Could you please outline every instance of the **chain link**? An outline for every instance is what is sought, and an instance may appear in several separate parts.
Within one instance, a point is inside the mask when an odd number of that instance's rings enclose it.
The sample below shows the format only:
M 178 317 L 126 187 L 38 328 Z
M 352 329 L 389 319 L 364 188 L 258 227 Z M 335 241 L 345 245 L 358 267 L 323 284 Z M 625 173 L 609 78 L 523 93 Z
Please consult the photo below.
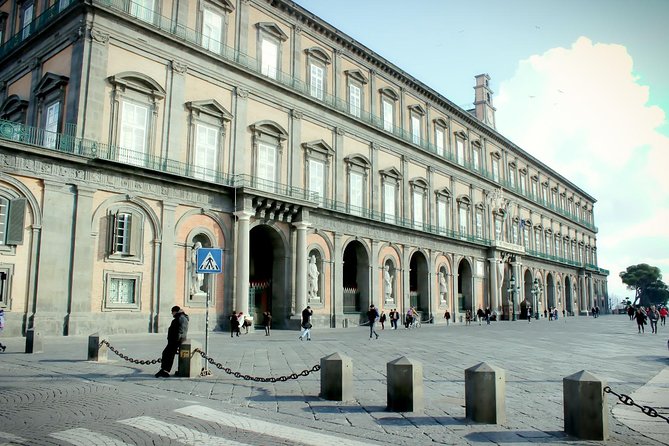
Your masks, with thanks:
M 227 367 L 224 367 L 221 363 L 217 363 L 214 359 L 207 356 L 208 355 L 197 347 L 192 353 L 199 353 L 203 359 L 207 361 L 210 364 L 215 366 L 226 373 L 232 375 L 237 378 L 241 378 L 248 381 L 261 382 L 269 382 L 274 383 L 278 381 L 284 382 L 293 379 L 297 379 L 302 376 L 307 377 L 310 373 L 318 371 L 322 368 L 317 364 L 310 369 L 306 369 L 298 373 L 293 373 L 289 375 L 277 377 L 257 377 L 234 371 Z M 201 376 L 206 372 L 204 369 Z
M 137 364 L 148 365 L 161 363 L 161 358 L 156 359 L 152 360 L 140 360 L 131 358 L 123 354 L 112 346 L 107 340 L 102 340 L 99 345 L 100 348 L 103 345 L 107 345 L 108 348 L 114 353 L 123 359 L 130 362 Z
M 625 394 L 619 394 L 615 392 L 608 386 L 603 389 L 605 393 L 610 393 L 618 397 L 619 401 L 626 405 L 630 406 L 634 406 L 640 409 L 645 414 L 651 417 L 656 418 L 660 418 L 664 420 L 669 424 L 669 418 L 659 414 L 656 409 L 649 406 L 642 406 L 635 403 L 633 399 L 629 396 Z

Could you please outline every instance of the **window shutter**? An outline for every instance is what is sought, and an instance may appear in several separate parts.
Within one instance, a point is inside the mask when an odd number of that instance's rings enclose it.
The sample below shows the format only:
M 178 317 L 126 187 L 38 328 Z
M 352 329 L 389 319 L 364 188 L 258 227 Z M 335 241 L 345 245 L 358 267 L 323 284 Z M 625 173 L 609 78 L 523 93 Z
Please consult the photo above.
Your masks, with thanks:
M 130 215 L 129 223 L 130 227 L 129 233 L 130 235 L 129 246 L 129 256 L 137 256 L 141 254 L 142 236 L 142 230 L 143 226 L 142 215 L 134 213 Z
M 6 242 L 9 245 L 22 245 L 23 241 L 25 218 L 25 211 L 27 200 L 24 198 L 18 198 L 9 201 L 8 220 Z
M 115 213 L 110 212 L 107 217 L 108 236 L 109 250 L 108 250 L 110 255 L 116 253 L 116 244 L 117 230 L 116 232 L 118 216 L 118 211 Z

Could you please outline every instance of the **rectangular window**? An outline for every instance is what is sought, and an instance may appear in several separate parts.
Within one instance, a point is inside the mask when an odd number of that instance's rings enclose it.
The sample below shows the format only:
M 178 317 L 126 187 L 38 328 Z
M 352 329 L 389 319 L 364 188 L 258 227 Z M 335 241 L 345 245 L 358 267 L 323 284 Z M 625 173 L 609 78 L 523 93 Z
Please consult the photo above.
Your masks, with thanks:
M 526 194 L 526 176 L 523 174 L 521 174 L 519 180 L 521 193 L 524 195 Z
M 361 117 L 361 109 L 362 101 L 361 103 L 362 93 L 361 88 L 358 86 L 350 83 L 349 88 L 349 110 L 351 114 L 357 117 Z
M 216 53 L 221 53 L 221 45 L 223 26 L 223 18 L 221 15 L 207 9 L 203 9 L 202 26 L 202 45 L 204 48 Z
M 122 101 L 120 136 L 120 146 L 118 160 L 129 164 L 140 165 L 144 165 L 144 158 L 147 151 L 148 121 L 148 107 L 132 103 L 127 101 Z
M 0 197 L 0 245 L 4 245 L 6 237 L 8 216 L 9 202 L 7 199 Z
M 414 226 L 418 228 L 422 228 L 424 219 L 424 202 L 423 204 L 424 194 L 420 191 L 414 191 L 413 196 L 413 216 Z
M 383 100 L 383 128 L 387 131 L 392 132 L 394 128 L 394 119 L 393 115 L 394 111 L 394 107 L 392 103 L 387 100 Z
M 396 211 L 396 200 L 395 196 L 396 186 L 395 184 L 384 183 L 384 213 L 387 221 L 395 223 Z
M 415 144 L 420 144 L 421 140 L 421 127 L 420 118 L 412 115 L 411 118 L 411 122 L 412 142 Z
M 150 23 L 154 23 L 154 11 L 155 9 L 154 0 L 133 0 L 130 4 L 130 14 L 138 18 L 143 21 Z
M 447 208 L 447 202 L 443 200 L 438 200 L 437 205 L 438 221 L 438 225 L 439 229 L 444 231 L 448 229 Z
M 309 161 L 309 191 L 318 194 L 321 203 L 325 197 L 325 165 L 322 161 L 311 159 Z
M 318 99 L 322 100 L 324 96 L 324 71 L 323 67 L 315 64 L 311 64 L 310 69 L 310 95 Z
M 112 252 L 115 254 L 121 254 L 128 255 L 130 251 L 131 228 L 132 222 L 132 215 L 127 213 L 116 213 L 115 224 L 113 238 L 113 243 Z
M 438 127 L 435 130 L 435 143 L 437 151 L 437 155 L 444 156 L 445 152 L 445 146 L 444 142 L 445 134 L 444 130 Z
M 35 3 L 32 2 L 24 4 L 21 19 L 22 39 L 26 39 L 30 35 L 31 31 L 31 27 L 30 26 L 32 22 L 33 18 L 34 8 L 34 4 Z
M 480 160 L 479 162 L 480 154 L 479 149 L 475 148 L 472 152 L 472 165 L 473 169 L 478 171 L 480 168 Z
M 559 257 L 560 255 L 560 242 L 558 238 L 555 239 L 555 245 L 554 243 L 555 249 L 555 255 Z
M 456 143 L 456 160 L 458 164 L 463 165 L 465 164 L 465 145 L 463 140 L 457 138 Z
M 278 56 L 278 46 L 275 42 L 263 37 L 261 44 L 261 73 L 266 76 L 275 79 L 277 78 Z
M 468 226 L 467 222 L 468 218 L 468 213 L 466 209 L 462 207 L 460 208 L 459 217 L 459 230 L 462 235 L 464 235 L 468 233 Z
M 47 107 L 46 113 L 45 126 L 44 133 L 44 146 L 48 148 L 54 149 L 56 147 L 60 109 L 60 102 L 56 102 Z
M 216 175 L 218 167 L 219 130 L 215 127 L 199 123 L 196 126 L 196 141 L 194 162 L 196 169 L 196 176 L 204 180 L 213 181 L 216 179 Z
M 540 251 L 541 250 L 541 246 L 540 241 L 541 243 L 540 235 L 539 231 L 535 231 L 535 237 L 534 242 L 535 246 L 534 247 L 536 251 Z
M 492 164 L 492 170 L 493 180 L 497 182 L 499 182 L 499 160 L 495 159 L 493 159 Z
M 516 184 L 515 179 L 515 170 L 511 167 L 509 167 L 508 176 L 509 174 L 509 183 L 511 188 L 515 188 Z
M 112 306 L 115 305 L 132 305 L 136 304 L 135 293 L 135 279 L 117 278 L 110 278 L 110 282 L 107 300 L 107 304 Z
M 536 199 L 537 197 L 537 182 L 533 180 L 532 183 L 532 197 Z
M 545 250 L 546 254 L 551 254 L 551 238 L 549 234 L 546 234 L 545 237 Z
M 9 285 L 10 279 L 10 275 L 13 271 L 9 268 L 5 267 L 6 268 L 0 268 L 0 308 L 9 306 L 9 301 L 10 293 L 9 295 L 10 283 Z
M 363 185 L 364 179 L 362 174 L 357 172 L 350 172 L 350 189 L 349 193 L 350 199 L 349 203 L 350 207 L 350 213 L 357 215 L 361 215 L 363 206 Z
M 59 12 L 61 12 L 68 7 L 71 2 L 71 0 L 59 0 L 58 2 L 59 8 Z
M 543 186 L 542 189 L 542 198 L 544 203 L 547 203 L 548 201 L 548 188 L 547 186 Z
M 276 179 L 276 156 L 277 148 L 272 145 L 264 143 L 258 143 L 258 150 L 257 175 L 259 181 L 259 188 L 266 190 L 274 190 Z
M 518 237 L 519 235 L 518 226 L 514 224 L 513 227 L 512 232 L 513 242 L 514 244 L 518 244 Z
M 480 238 L 484 237 L 483 236 L 483 218 L 482 213 L 478 212 L 477 212 L 475 217 L 476 231 L 476 236 Z
M 495 222 L 495 238 L 498 242 L 502 240 L 502 221 L 496 217 Z
M 525 248 L 525 249 L 529 249 L 530 239 L 530 237 L 529 228 L 525 227 L 523 235 L 523 244 Z

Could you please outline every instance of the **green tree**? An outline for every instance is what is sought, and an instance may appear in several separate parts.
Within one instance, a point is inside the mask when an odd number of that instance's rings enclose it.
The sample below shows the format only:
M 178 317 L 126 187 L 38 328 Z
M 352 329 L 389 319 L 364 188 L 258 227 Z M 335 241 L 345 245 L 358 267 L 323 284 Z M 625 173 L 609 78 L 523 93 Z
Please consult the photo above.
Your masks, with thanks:
M 642 264 L 634 265 L 627 267 L 626 271 L 621 272 L 619 276 L 628 289 L 635 291 L 634 305 L 650 306 L 652 304 L 658 304 L 665 303 L 669 297 L 669 290 L 664 282 L 662 282 L 662 276 L 659 268 L 644 263 Z

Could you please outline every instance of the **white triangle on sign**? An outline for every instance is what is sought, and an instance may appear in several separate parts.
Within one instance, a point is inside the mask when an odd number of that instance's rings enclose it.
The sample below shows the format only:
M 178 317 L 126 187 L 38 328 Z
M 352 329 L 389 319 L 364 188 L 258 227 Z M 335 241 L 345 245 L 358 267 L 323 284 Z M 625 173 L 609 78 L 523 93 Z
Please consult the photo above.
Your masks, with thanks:
M 219 267 L 213 256 L 211 252 L 209 252 L 203 261 L 200 265 L 198 269 L 202 271 L 218 271 Z

